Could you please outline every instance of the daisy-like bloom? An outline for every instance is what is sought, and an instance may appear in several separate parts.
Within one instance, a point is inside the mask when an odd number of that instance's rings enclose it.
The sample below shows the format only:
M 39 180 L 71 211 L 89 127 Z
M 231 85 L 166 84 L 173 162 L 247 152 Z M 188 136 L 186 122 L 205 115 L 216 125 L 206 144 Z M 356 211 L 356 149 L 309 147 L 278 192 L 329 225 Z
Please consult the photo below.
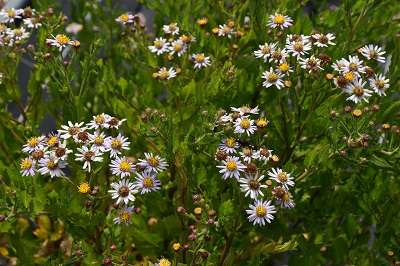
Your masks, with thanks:
M 240 160 L 239 162 L 239 157 L 229 156 L 226 161 L 223 161 L 221 162 L 225 164 L 222 166 L 217 166 L 217 168 L 221 168 L 222 169 L 218 172 L 223 174 L 222 178 L 224 179 L 231 178 L 232 176 L 236 178 L 238 180 L 240 176 L 240 172 L 243 172 L 246 167 Z
M 343 57 L 342 59 L 335 61 L 337 62 L 332 64 L 332 68 L 340 73 L 343 73 L 344 69 L 346 62 L 345 64 L 345 60 Z
M 114 190 L 108 190 L 109 193 L 111 193 L 111 198 L 114 199 L 118 198 L 116 204 L 118 204 L 123 201 L 126 205 L 130 201 L 134 202 L 136 198 L 135 198 L 134 194 L 138 193 L 138 191 L 135 186 L 134 183 L 129 182 L 129 180 L 122 179 L 117 183 L 115 182 L 111 183 L 112 188 L 114 188 Z
M 78 123 L 73 124 L 71 121 L 68 121 L 68 126 L 66 125 L 62 125 L 61 128 L 63 129 L 57 131 L 62 134 L 61 137 L 61 138 L 66 139 L 73 137 L 80 132 L 86 130 L 87 128 L 81 126 L 85 123 L 84 122 Z
M 125 13 L 121 15 L 116 19 L 114 20 L 123 25 L 125 25 L 129 23 L 133 23 L 134 19 L 134 16 L 133 15 L 128 13 Z
M 159 69 L 158 76 L 160 80 L 169 80 L 171 78 L 175 77 L 177 73 L 176 72 L 173 68 L 172 66 L 168 71 L 166 68 L 167 67 L 163 67 Z
M 243 133 L 247 133 L 248 137 L 249 136 L 254 133 L 257 128 L 256 124 L 255 126 L 254 123 L 255 121 L 246 117 L 242 116 L 244 117 L 239 118 L 234 122 L 234 126 L 235 128 L 234 133 L 242 134 Z
M 31 175 L 29 176 L 34 176 L 37 171 L 35 164 L 35 163 L 29 156 L 28 158 L 22 159 L 21 165 L 21 169 L 20 173 L 22 173 L 22 176 L 26 176 Z
M 95 116 L 93 116 L 93 119 L 85 126 L 89 129 L 95 128 L 93 129 L 102 128 L 109 128 L 110 125 L 108 123 L 112 118 L 110 115 L 102 113 L 102 114 Z
M 156 179 L 157 175 L 157 173 L 151 173 L 151 170 L 146 170 L 141 173 L 136 173 L 137 177 L 135 182 L 133 183 L 137 186 L 136 187 L 141 189 L 141 194 L 143 194 L 161 189 L 161 181 Z
M 78 133 L 74 136 L 74 140 L 76 143 L 87 144 L 90 142 L 89 133 L 85 131 L 82 131 Z
M 260 183 L 262 182 L 260 182 L 264 177 L 264 175 L 258 176 L 258 174 L 252 175 L 245 174 L 246 178 L 241 178 L 238 180 L 240 184 L 242 193 L 243 192 L 245 192 L 245 197 L 249 196 L 249 194 L 252 199 L 257 199 L 259 195 L 264 196 L 263 191 L 262 193 L 261 188 L 267 188 L 267 186 Z
M 58 146 L 54 149 L 45 153 L 49 156 L 52 156 L 56 158 L 58 159 L 56 160 L 66 161 L 69 153 L 72 153 L 73 151 L 67 148 L 66 145 L 66 141 L 65 139 L 63 143 L 61 140 L 58 144 Z
M 364 66 L 362 65 L 363 61 L 358 58 L 358 56 L 349 56 L 349 61 L 348 61 L 345 59 L 343 59 L 344 64 L 345 64 L 342 70 L 343 70 L 343 73 L 354 73 L 357 77 L 361 77 L 359 73 L 365 73 Z
M 375 75 L 375 78 L 370 78 L 369 81 L 370 85 L 374 91 L 375 92 L 380 96 L 386 96 L 386 94 L 384 90 L 385 89 L 389 88 L 389 83 L 388 85 L 389 79 L 385 79 L 385 77 L 381 74 L 378 75 Z
M 234 34 L 236 33 L 232 30 L 234 29 L 230 27 L 225 24 L 221 25 L 219 25 L 218 36 L 228 36 L 228 38 L 231 38 L 233 34 Z
M 168 25 L 164 25 L 163 28 L 164 32 L 167 34 L 178 35 L 179 33 L 179 26 L 178 28 L 177 23 L 172 23 Z
M 107 139 L 106 146 L 110 151 L 110 158 L 114 158 L 118 157 L 119 154 L 121 154 L 123 149 L 127 150 L 131 149 L 129 148 L 130 142 L 126 141 L 128 140 L 127 136 L 125 139 L 121 134 L 117 134 L 119 135 L 115 138 L 109 137 Z
M 336 37 L 332 35 L 334 34 L 329 33 L 326 35 L 318 33 L 317 34 L 313 34 L 312 37 L 316 40 L 318 40 L 313 44 L 319 47 L 328 47 L 328 45 L 334 45 L 336 44 L 331 41 Z
M 196 38 L 195 38 L 192 36 L 183 35 L 179 37 L 178 40 L 184 42 L 182 43 L 189 44 L 191 42 L 196 42 Z
M 23 23 L 25 24 L 27 28 L 32 28 L 33 30 L 33 28 L 37 29 L 41 26 L 43 25 L 39 22 L 38 18 L 34 17 L 29 18 L 23 19 Z
M 93 145 L 89 148 L 85 145 L 86 146 L 82 146 L 82 148 L 77 148 L 77 150 L 81 153 L 77 153 L 75 161 L 82 161 L 84 162 L 83 169 L 84 169 L 88 168 L 88 172 L 92 171 L 91 170 L 91 163 L 94 162 L 102 162 L 103 160 L 102 153 Z
M 362 103 L 362 99 L 368 103 L 368 101 L 367 97 L 371 96 L 372 91 L 369 90 L 364 88 L 367 82 L 366 80 L 363 84 L 362 79 L 356 79 L 350 83 L 345 87 L 342 90 L 346 93 L 352 94 L 351 96 L 346 99 L 346 100 L 350 100 L 355 102 L 356 103 Z
M 125 204 L 125 205 L 122 209 L 119 215 L 119 217 L 115 218 L 114 219 L 114 224 L 120 224 L 121 222 L 126 224 L 126 226 L 130 226 L 128 225 L 132 224 L 131 217 L 133 213 L 134 206 L 128 207 L 129 206 Z
M 371 43 L 370 45 L 367 45 L 359 49 L 359 50 L 363 56 L 364 56 L 369 60 L 375 60 L 382 63 L 385 63 L 386 59 L 382 55 L 386 53 L 386 51 L 381 51 L 382 48 L 377 46 L 374 47 Z
M 227 159 L 229 155 L 228 154 L 227 152 L 221 149 L 218 149 L 215 155 L 215 160 L 218 161 L 223 161 Z
M 253 158 L 258 161 L 263 162 L 264 165 L 269 161 L 272 156 L 272 154 L 273 150 L 269 150 L 265 148 L 260 148 L 259 150 L 254 153 Z
M 161 158 L 161 157 L 157 155 L 155 156 L 154 157 L 152 153 L 144 153 L 146 158 L 147 159 L 139 159 L 139 163 L 136 164 L 146 168 L 146 170 L 151 170 L 157 172 L 161 172 L 167 169 L 168 165 L 165 161 L 165 158 Z
M 194 61 L 194 68 L 203 68 L 209 66 L 210 66 L 210 57 L 206 57 L 205 58 L 204 53 L 200 53 L 202 54 L 194 54 L 193 53 L 192 58 Z
M 4 46 L 5 45 L 11 47 L 14 45 L 14 39 L 7 35 L 1 36 L 1 33 L 0 35 L 0 46 Z
M 322 66 L 321 68 L 320 65 L 320 59 L 314 57 L 314 55 L 313 55 L 309 58 L 304 58 L 306 59 L 301 58 L 299 63 L 301 66 L 301 68 L 308 70 L 309 73 L 313 72 L 314 73 L 318 72 L 318 70 L 323 70 Z
M 65 168 L 68 162 L 64 161 L 58 160 L 58 158 L 51 156 L 43 158 L 39 161 L 38 166 L 41 167 L 38 171 L 41 175 L 44 175 L 48 173 L 49 173 L 52 179 L 54 176 L 59 177 L 64 175 L 64 174 L 61 170 L 61 168 Z
M 225 123 L 232 122 L 234 122 L 239 118 L 243 116 L 239 113 L 241 112 L 233 112 L 235 113 L 226 114 L 220 117 L 220 120 Z
M 169 51 L 169 47 L 166 39 L 162 38 L 156 38 L 153 46 L 148 46 L 151 52 L 156 53 L 159 55 Z
M 109 151 L 109 147 L 107 145 L 107 138 L 105 133 L 103 132 L 96 132 L 93 134 L 89 134 L 89 142 L 93 144 L 93 146 L 94 146 L 102 152 L 104 153 L 105 152 Z
M 82 183 L 78 186 L 78 192 L 82 194 L 87 194 L 90 190 L 90 185 L 86 182 Z
M 250 108 L 250 107 L 246 105 L 242 105 L 244 106 L 238 108 L 234 107 L 231 107 L 231 110 L 235 112 L 239 112 L 242 115 L 254 114 L 258 114 L 259 113 L 259 109 L 257 105 L 255 108 Z
M 263 58 L 265 63 L 267 61 L 268 57 L 270 57 L 272 53 L 276 48 L 278 43 L 272 43 L 270 44 L 266 43 L 263 45 L 259 45 L 260 50 L 254 51 L 254 54 L 256 58 Z
M 109 126 L 110 130 L 111 129 L 113 128 L 118 129 L 120 125 L 121 126 L 124 121 L 126 121 L 126 119 L 125 118 L 120 120 L 114 117 L 110 117 L 112 118 L 107 122 Z
M 269 59 L 269 62 L 282 63 L 287 60 L 285 59 L 290 56 L 289 55 L 286 51 L 286 49 L 282 49 L 278 48 L 273 51 L 272 51 L 271 55 Z
M 49 43 L 50 45 L 58 47 L 60 51 L 68 45 L 72 45 L 73 43 L 74 42 L 70 40 L 70 38 L 63 34 L 59 34 L 54 37 L 52 34 L 53 39 L 46 39 L 46 43 Z
M 33 150 L 30 154 L 31 159 L 35 161 L 35 162 L 39 162 L 42 158 L 44 158 L 46 154 L 45 155 L 46 150 L 43 146 L 41 149 L 37 149 Z
M 171 262 L 167 259 L 165 258 L 161 258 L 163 259 L 158 260 L 158 263 L 155 263 L 155 266 L 171 266 Z
M 276 73 L 281 73 L 283 77 L 284 76 L 288 76 L 293 72 L 293 68 L 290 64 L 285 61 L 283 62 L 278 66 L 276 70 L 278 72 Z
M 172 55 L 176 52 L 179 58 L 183 53 L 185 53 L 187 49 L 187 45 L 181 41 L 179 40 L 174 40 L 176 41 L 171 42 L 171 46 L 167 48 L 170 50 L 170 53 L 168 54 Z
M 253 151 L 252 149 L 248 147 L 244 147 L 240 153 L 239 151 L 239 153 L 243 159 L 244 162 L 246 163 L 250 163 L 252 158 L 253 158 Z
M 265 26 L 268 26 L 272 28 L 276 28 L 278 27 L 282 30 L 291 26 L 292 26 L 293 20 L 288 16 L 280 14 L 275 13 L 275 15 L 270 15 L 270 19 L 268 24 Z
M 202 28 L 206 26 L 205 25 L 208 23 L 208 19 L 206 17 L 202 17 L 204 18 L 197 19 L 196 23 Z
M 29 32 L 26 32 L 25 28 L 21 27 L 22 28 L 17 28 L 13 29 L 9 28 L 6 33 L 10 38 L 14 38 L 16 40 L 20 40 L 24 39 L 29 38 Z
M 5 24 L 6 23 L 13 23 L 15 19 L 19 19 L 23 18 L 21 16 L 23 13 L 24 12 L 23 9 L 20 9 L 9 8 L 5 9 L 1 9 L 0 12 L 0 16 L 3 16 Z
M 286 190 L 290 190 L 288 186 L 294 186 L 294 182 L 292 181 L 293 177 L 290 177 L 290 174 L 282 171 L 283 170 L 279 168 L 273 169 L 275 168 L 272 168 L 272 172 L 270 171 L 269 170 L 268 174 L 271 178 L 270 179 L 274 180 L 279 183 L 283 185 Z
M 259 118 L 258 120 L 257 118 L 256 124 L 258 128 L 264 128 L 268 125 L 269 121 L 264 118 Z
M 278 204 L 282 207 L 280 208 L 293 208 L 295 207 L 294 203 L 292 199 L 293 197 L 290 192 L 283 188 L 279 186 L 277 188 L 276 186 L 272 192 L 272 193 L 276 199 Z
M 293 42 L 301 42 L 305 44 L 308 43 L 310 43 L 310 36 L 301 34 L 302 35 L 294 34 L 288 34 L 286 40 L 286 42 L 287 44 Z
M 109 165 L 113 175 L 116 175 L 121 177 L 122 178 L 127 177 L 125 176 L 130 176 L 130 173 L 134 171 L 134 165 L 128 160 L 127 160 L 125 156 L 121 158 L 117 157 L 116 160 L 112 160 L 110 165 Z
M 265 201 L 264 203 L 263 199 L 259 199 L 261 200 L 255 200 L 254 205 L 250 204 L 250 206 L 249 204 L 250 210 L 246 210 L 247 214 L 251 214 L 248 218 L 250 222 L 253 222 L 253 225 L 258 224 L 261 226 L 264 226 L 266 220 L 268 223 L 272 223 L 271 222 L 274 218 L 272 214 L 277 212 L 276 211 L 274 206 L 270 206 L 271 202 L 272 201 Z
M 47 147 L 57 147 L 59 145 L 60 141 L 60 134 L 62 133 L 50 133 L 44 140 L 46 148 Z
M 28 152 L 30 153 L 37 149 L 43 149 L 43 145 L 42 141 L 44 140 L 45 136 L 42 136 L 38 137 L 33 137 L 29 138 L 27 144 L 23 145 L 23 147 L 22 151 L 24 152 Z
M 71 33 L 75 35 L 77 35 L 79 31 L 81 31 L 83 28 L 84 27 L 80 24 L 73 22 L 67 26 L 65 30 L 67 33 Z
M 237 139 L 232 138 L 228 138 L 226 139 L 222 139 L 222 144 L 220 144 L 218 145 L 218 149 L 220 149 L 224 151 L 228 154 L 230 153 L 234 153 L 238 152 L 235 150 L 240 147 L 240 144 L 235 140 Z
M 303 41 L 294 41 L 289 43 L 285 46 L 288 52 L 292 53 L 293 56 L 298 58 L 297 59 L 298 61 L 300 57 L 306 54 L 308 54 L 308 51 L 311 50 L 311 44 L 307 42 L 307 43 Z
M 281 78 L 282 78 L 283 75 L 282 74 L 278 72 L 279 73 L 274 72 L 273 68 L 271 67 L 270 66 L 270 71 L 267 71 L 263 72 L 262 78 L 266 79 L 265 80 L 263 83 L 263 86 L 267 88 L 273 85 L 274 85 L 280 90 L 284 85 L 284 84 Z

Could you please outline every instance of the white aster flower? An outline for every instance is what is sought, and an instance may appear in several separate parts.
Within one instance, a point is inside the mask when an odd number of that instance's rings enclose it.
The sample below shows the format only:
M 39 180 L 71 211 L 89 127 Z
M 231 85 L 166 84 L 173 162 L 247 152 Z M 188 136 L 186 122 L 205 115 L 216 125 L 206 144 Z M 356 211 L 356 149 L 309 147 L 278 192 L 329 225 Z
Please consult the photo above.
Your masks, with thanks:
M 344 64 L 345 64 L 342 70 L 343 70 L 343 73 L 353 73 L 358 77 L 360 77 L 360 73 L 365 73 L 365 67 L 361 64 L 364 62 L 357 57 L 359 56 L 349 56 L 349 61 L 348 61 L 345 59 L 343 59 Z
M 41 175 L 45 175 L 45 174 L 49 173 L 52 179 L 55 175 L 57 177 L 64 176 L 64 174 L 61 170 L 61 168 L 66 168 L 64 167 L 68 164 L 67 163 L 66 161 L 62 161 L 55 157 L 51 156 L 43 158 L 39 161 L 38 166 L 41 167 L 38 171 Z
M 355 79 L 345 87 L 341 89 L 346 93 L 352 94 L 351 96 L 346 99 L 346 100 L 350 100 L 355 102 L 356 103 L 362 103 L 362 99 L 368 103 L 368 101 L 367 97 L 371 96 L 372 91 L 365 89 L 366 81 L 363 84 L 362 79 Z
M 125 25 L 129 23 L 133 23 L 134 19 L 134 16 L 133 15 L 128 13 L 125 13 L 121 15 L 116 19 L 114 20 L 123 25 Z
M 62 143 L 61 139 L 58 144 L 59 145 L 53 148 L 55 149 L 46 151 L 46 155 L 49 156 L 57 158 L 57 160 L 66 161 L 67 161 L 68 154 L 72 153 L 73 151 L 67 148 L 66 145 L 66 141 L 65 139 Z
M 45 137 L 46 136 L 41 136 L 37 137 L 33 137 L 29 138 L 27 144 L 23 145 L 23 147 L 22 151 L 30 153 L 37 149 L 43 149 L 44 145 L 43 141 Z
M 229 138 L 225 139 L 222 139 L 222 144 L 220 144 L 218 145 L 218 149 L 220 149 L 224 151 L 229 154 L 230 153 L 234 153 L 238 152 L 235 150 L 240 147 L 239 143 L 233 138 Z
M 271 222 L 274 218 L 272 214 L 276 213 L 275 207 L 274 206 L 270 206 L 271 202 L 272 201 L 265 201 L 264 203 L 263 199 L 259 199 L 261 200 L 255 200 L 254 205 L 250 204 L 250 206 L 249 204 L 250 210 L 246 210 L 247 214 L 251 214 L 248 218 L 250 222 L 253 222 L 253 225 L 258 224 L 261 226 L 264 226 L 266 220 L 268 223 L 272 223 Z
M 84 27 L 80 24 L 73 22 L 67 26 L 65 30 L 67 33 L 71 33 L 75 35 L 77 35 L 79 31 L 81 31 L 83 28 Z
M 235 121 L 233 126 L 235 127 L 234 133 L 242 134 L 245 133 L 249 136 L 254 133 L 257 129 L 257 126 L 255 125 L 254 124 L 255 121 L 244 116 L 239 118 Z
M 122 209 L 118 217 L 113 219 L 115 224 L 125 223 L 127 227 L 128 226 L 133 223 L 132 222 L 131 219 L 130 219 L 133 213 L 134 206 L 128 207 L 128 206 L 126 203 L 125 205 Z
M 102 153 L 93 145 L 89 148 L 85 145 L 86 146 L 82 146 L 82 148 L 77 148 L 77 150 L 81 153 L 76 153 L 76 157 L 75 161 L 82 161 L 84 162 L 83 169 L 84 169 L 88 168 L 88 172 L 92 171 L 91 170 L 91 163 L 94 162 L 102 162 L 103 160 Z
M 346 61 L 343 57 L 342 59 L 335 61 L 337 62 L 332 64 L 332 68 L 340 73 L 343 73 L 344 72 L 344 68 L 346 64 Z
M 299 60 L 301 56 L 302 56 L 309 53 L 308 51 L 311 50 L 311 44 L 307 42 L 307 43 L 303 41 L 295 41 L 288 43 L 285 47 L 287 50 L 287 52 L 292 53 L 292 56 L 297 58 L 297 60 Z
M 183 35 L 179 37 L 178 40 L 179 41 L 180 41 L 186 44 L 187 45 L 191 42 L 196 42 L 196 38 L 195 38 L 192 36 Z
M 176 40 L 170 43 L 172 44 L 167 48 L 170 50 L 170 53 L 168 54 L 172 55 L 176 52 L 179 58 L 183 53 L 185 53 L 187 49 L 187 44 L 184 43 L 180 40 Z
M 240 114 L 240 115 L 257 114 L 259 113 L 259 109 L 257 105 L 255 108 L 250 108 L 250 107 L 246 105 L 242 105 L 244 106 L 238 108 L 234 107 L 231 107 L 231 110 L 235 112 L 239 112 Z
M 177 73 L 176 72 L 173 68 L 172 66 L 168 71 L 166 68 L 167 67 L 163 67 L 159 69 L 158 76 L 160 80 L 169 80 L 171 78 L 175 77 Z
M 164 25 L 163 28 L 164 32 L 167 34 L 178 35 L 179 33 L 179 26 L 178 28 L 177 23 L 172 23 L 168 25 Z
M 316 40 L 318 40 L 313 44 L 319 47 L 328 47 L 328 45 L 334 45 L 336 44 L 331 41 L 336 37 L 332 35 L 334 34 L 329 33 L 326 35 L 318 33 L 317 34 L 313 34 L 312 37 Z
M 103 113 L 102 114 L 95 116 L 93 116 L 93 119 L 85 126 L 89 129 L 108 128 L 110 127 L 109 122 L 112 118 L 110 115 Z
M 105 152 L 109 151 L 110 147 L 108 147 L 107 142 L 108 138 L 107 138 L 105 133 L 103 132 L 96 132 L 93 134 L 89 134 L 89 142 L 99 150 L 104 153 Z
M 276 48 L 278 44 L 277 42 L 275 43 L 270 43 L 272 44 L 266 43 L 263 45 L 259 45 L 260 50 L 254 51 L 254 54 L 256 58 L 263 58 L 265 63 L 267 61 L 268 57 L 270 57 L 272 53 Z
M 165 161 L 165 159 L 157 155 L 155 156 L 154 157 L 152 153 L 144 153 L 146 158 L 147 159 L 139 159 L 139 163 L 136 164 L 144 167 L 149 170 L 151 170 L 155 172 L 161 172 L 167 169 L 168 165 Z
M 290 174 L 282 171 L 283 170 L 279 168 L 273 169 L 275 168 L 272 168 L 272 172 L 270 171 L 269 170 L 268 174 L 271 178 L 270 179 L 274 180 L 284 186 L 286 190 L 290 190 L 288 186 L 294 186 L 293 177 L 290 177 Z
M 59 48 L 59 52 L 60 51 L 68 45 L 72 45 L 73 43 L 74 42 L 70 40 L 70 38 L 63 34 L 59 34 L 54 37 L 52 34 L 53 39 L 46 39 L 46 42 L 53 46 L 55 46 Z
M 368 59 L 369 60 L 375 60 L 382 63 L 385 63 L 386 60 L 384 56 L 381 56 L 387 52 L 385 51 L 381 51 L 382 48 L 377 46 L 374 47 L 371 43 L 370 45 L 367 45 L 359 49 L 362 55 Z
M 295 207 L 294 203 L 292 199 L 293 197 L 289 191 L 280 186 L 276 186 L 272 192 L 272 193 L 276 199 L 277 203 L 278 204 L 282 207 L 280 208 L 293 208 Z
M 114 129 L 112 128 L 118 129 L 120 125 L 121 126 L 123 122 L 127 120 L 126 118 L 120 120 L 114 117 L 111 117 L 110 121 L 109 119 L 107 123 L 108 124 L 110 129 Z
M 280 63 L 278 64 L 285 62 L 287 57 L 289 57 L 289 55 L 286 50 L 287 49 L 282 49 L 278 48 L 273 51 L 272 51 L 271 55 L 269 59 L 269 62 Z
M 138 193 L 138 191 L 135 186 L 134 183 L 129 182 L 129 180 L 122 179 L 117 183 L 115 182 L 111 183 L 112 188 L 115 188 L 112 190 L 108 190 L 109 193 L 111 193 L 111 198 L 113 199 L 117 199 L 116 205 L 123 201 L 126 205 L 130 201 L 134 202 L 136 198 L 135 198 L 134 194 Z
M 23 13 L 23 9 L 19 8 L 19 9 L 12 8 L 8 8 L 6 9 L 1 9 L 0 12 L 0 16 L 3 16 L 5 24 L 6 23 L 13 23 L 15 19 L 20 19 L 23 17 L 21 16 Z
M 301 68 L 305 69 L 310 73 L 315 73 L 319 71 L 317 70 L 324 70 L 322 69 L 324 68 L 320 67 L 320 62 L 321 62 L 319 58 L 315 58 L 315 56 L 313 55 L 309 58 L 304 58 L 306 59 L 301 58 L 299 63 L 301 67 Z
M 25 24 L 27 28 L 32 28 L 33 30 L 33 28 L 37 29 L 41 26 L 43 25 L 39 22 L 38 18 L 34 17 L 30 17 L 32 18 L 27 18 L 23 19 L 23 23 Z
M 272 156 L 272 154 L 273 150 L 269 150 L 264 148 L 260 148 L 259 150 L 254 153 L 253 158 L 258 161 L 263 162 L 264 166 L 267 163 Z
M 203 52 L 199 54 L 194 54 L 193 53 L 192 58 L 194 61 L 194 68 L 203 68 L 209 66 L 210 66 L 210 57 L 205 57 Z
M 276 15 L 270 15 L 270 19 L 267 25 L 265 26 L 268 26 L 272 28 L 279 28 L 282 30 L 285 28 L 292 26 L 293 20 L 288 16 L 276 13 L 274 14 Z
M 57 147 L 59 145 L 60 141 L 60 137 L 61 133 L 57 132 L 58 133 L 50 133 L 44 140 L 44 144 L 46 148 L 53 147 Z
M 245 174 L 246 178 L 241 178 L 238 180 L 240 184 L 241 190 L 243 192 L 245 192 L 245 197 L 249 196 L 249 194 L 252 199 L 257 199 L 259 195 L 264 196 L 263 191 L 262 193 L 261 188 L 267 188 L 267 186 L 260 183 L 262 182 L 260 182 L 264 177 L 264 175 L 258 176 L 258 173 L 254 174 L 256 175 L 251 175 Z
M 250 163 L 253 158 L 254 151 L 250 148 L 248 147 L 244 147 L 241 152 L 238 153 L 242 156 L 241 157 L 245 163 Z
M 29 38 L 30 33 L 28 32 L 26 32 L 25 28 L 21 27 L 22 28 L 17 28 L 13 29 L 9 28 L 8 29 L 6 33 L 10 38 L 14 38 L 16 40 L 20 40 L 24 39 Z
M 68 121 L 68 126 L 66 125 L 62 125 L 61 128 L 63 129 L 57 131 L 62 134 L 60 138 L 67 139 L 71 137 L 75 137 L 75 135 L 87 129 L 86 127 L 82 127 L 82 126 L 84 123 L 85 122 L 77 123 L 74 124 L 70 121 Z
M 379 75 L 375 75 L 375 78 L 370 78 L 369 81 L 370 85 L 374 91 L 375 92 L 380 96 L 386 96 L 386 94 L 384 90 L 385 89 L 389 88 L 389 83 L 388 85 L 389 79 L 385 79 L 384 75 L 380 74 Z
M 235 34 L 236 33 L 232 30 L 234 29 L 230 27 L 225 24 L 221 25 L 219 25 L 218 36 L 228 36 L 230 39 L 234 33 Z
M 282 76 L 288 76 L 294 71 L 292 66 L 290 66 L 290 64 L 285 61 L 283 62 L 277 67 L 276 72 L 282 74 Z
M 223 161 L 221 162 L 225 164 L 222 166 L 217 166 L 217 168 L 221 168 L 222 169 L 218 172 L 224 175 L 221 177 L 224 179 L 231 178 L 232 176 L 236 178 L 238 180 L 240 176 L 240 172 L 243 172 L 246 167 L 243 163 L 239 161 L 239 157 L 229 156 L 226 161 Z
M 166 39 L 162 38 L 156 38 L 153 46 L 148 46 L 151 52 L 156 53 L 159 55 L 169 51 L 169 47 Z
M 35 175 L 37 171 L 35 163 L 35 161 L 31 160 L 33 159 L 29 157 L 27 158 L 22 159 L 21 165 L 21 169 L 20 173 L 22 173 L 22 176 L 29 176 L 27 175 L 33 176 Z
M 108 137 L 106 141 L 106 146 L 110 151 L 110 158 L 114 158 L 118 157 L 119 154 L 121 154 L 123 149 L 127 150 L 131 149 L 129 148 L 130 142 L 126 141 L 128 140 L 127 136 L 125 139 L 121 134 L 118 134 L 118 135 L 116 138 Z
M 149 169 L 147 170 L 146 170 L 141 173 L 136 173 L 137 177 L 135 182 L 133 183 L 137 186 L 136 187 L 141 189 L 141 194 L 144 194 L 152 191 L 156 191 L 160 189 L 161 189 L 161 181 L 156 179 L 157 175 L 157 173 L 151 173 L 153 172 Z
M 243 116 L 238 112 L 233 112 L 235 113 L 224 114 L 226 115 L 221 116 L 219 120 L 225 123 L 232 122 L 234 122 L 239 118 Z
M 124 157 L 119 158 L 118 156 L 116 159 L 117 160 L 112 160 L 109 166 L 110 166 L 110 171 L 111 169 L 113 175 L 116 175 L 121 177 L 122 178 L 127 177 L 125 176 L 130 176 L 130 173 L 134 171 L 134 167 L 133 163 L 126 159 L 125 155 Z
M 270 71 L 264 71 L 262 77 L 266 80 L 263 82 L 263 86 L 267 88 L 273 85 L 274 85 L 280 90 L 284 85 L 284 84 L 281 78 L 283 77 L 283 74 L 275 72 L 272 67 L 270 67 Z

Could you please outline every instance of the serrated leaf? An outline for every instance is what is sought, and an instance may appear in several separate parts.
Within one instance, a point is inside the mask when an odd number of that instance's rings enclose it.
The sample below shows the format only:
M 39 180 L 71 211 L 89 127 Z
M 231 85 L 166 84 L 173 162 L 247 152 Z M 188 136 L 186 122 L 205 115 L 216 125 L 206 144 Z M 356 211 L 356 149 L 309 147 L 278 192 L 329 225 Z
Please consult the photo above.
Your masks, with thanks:
M 330 144 L 329 144 L 325 146 L 318 152 L 317 157 L 318 158 L 317 163 L 320 164 L 324 164 L 327 160 L 329 156 L 329 154 Z
M 32 196 L 26 191 L 24 191 L 20 193 L 18 198 L 19 198 L 20 201 L 25 208 L 28 208 L 30 204 L 31 200 L 32 202 Z
M 128 86 L 128 82 L 122 77 L 120 77 L 117 82 L 118 87 L 120 87 L 123 94 L 125 94 L 127 86 Z
M 377 157 L 375 154 L 373 154 L 370 159 L 369 162 L 381 168 L 393 169 L 393 168 L 387 161 L 382 158 Z
M 314 150 L 308 152 L 304 160 L 304 165 L 306 168 L 310 168 L 314 163 L 315 158 L 318 152 L 315 148 Z
M 219 210 L 219 215 L 220 217 L 224 217 L 226 218 L 230 216 L 234 211 L 233 203 L 230 201 L 232 200 L 228 200 L 220 205 Z

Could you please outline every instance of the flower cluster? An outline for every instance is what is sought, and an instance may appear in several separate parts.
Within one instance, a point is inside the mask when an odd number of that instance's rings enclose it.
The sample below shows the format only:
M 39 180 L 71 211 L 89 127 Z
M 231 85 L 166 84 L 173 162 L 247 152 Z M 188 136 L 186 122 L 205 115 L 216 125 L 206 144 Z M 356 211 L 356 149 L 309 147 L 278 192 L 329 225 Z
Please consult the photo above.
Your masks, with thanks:
M 33 29 L 36 29 L 42 25 L 39 20 L 36 16 L 36 10 L 29 7 L 23 8 L 25 9 L 19 8 L 20 9 L 9 8 L 0 10 L 0 16 L 4 22 L 0 26 L 0 46 L 7 46 L 11 47 L 16 46 L 20 46 L 23 41 L 28 39 L 32 33 Z M 19 19 L 23 19 L 23 25 L 17 27 L 15 21 Z M 9 27 L 5 25 L 8 23 Z
M 122 156 L 122 151 L 130 149 L 128 138 L 123 136 L 120 132 L 117 136 L 112 136 L 112 130 L 119 128 L 126 119 L 120 120 L 107 114 L 102 114 L 95 116 L 87 125 L 83 122 L 73 123 L 69 120 L 67 125 L 62 125 L 60 129 L 56 132 L 47 136 L 31 137 L 23 147 L 22 151 L 28 153 L 28 157 L 22 159 L 21 168 L 21 172 L 23 176 L 35 176 L 38 171 L 42 175 L 50 174 L 51 178 L 65 176 L 63 169 L 74 161 L 83 163 L 82 169 L 90 173 L 97 172 L 103 168 L 95 164 L 98 162 L 109 163 L 111 174 L 121 178 L 118 182 L 111 183 L 112 190 L 107 191 L 111 194 L 111 199 L 116 199 L 116 204 L 124 202 L 125 204 L 118 218 L 114 218 L 116 223 L 124 222 L 129 225 L 134 206 L 129 207 L 127 203 L 132 202 L 136 199 L 134 195 L 140 190 L 142 194 L 161 189 L 161 181 L 157 179 L 157 174 L 165 170 L 168 166 L 164 159 L 157 155 L 150 153 L 145 153 L 145 159 L 140 159 L 136 166 L 127 156 Z M 82 195 L 88 193 L 90 189 L 90 185 L 84 182 L 77 188 Z M 134 173 L 136 177 L 134 181 L 128 180 Z M 71 159 L 73 153 L 75 160 Z M 137 166 L 138 171 L 134 170 Z
M 245 106 L 239 108 L 231 107 L 232 113 L 225 113 L 219 118 L 219 123 L 227 127 L 233 127 L 233 136 L 222 139 L 215 156 L 215 160 L 223 164 L 217 166 L 220 170 L 223 179 L 235 178 L 241 187 L 241 191 L 245 193 L 245 197 L 249 197 L 254 200 L 254 205 L 250 204 L 250 210 L 246 210 L 249 215 L 249 220 L 255 224 L 264 225 L 266 220 L 269 224 L 273 218 L 272 214 L 276 212 L 275 207 L 271 205 L 272 200 L 263 198 L 265 195 L 263 191 L 270 190 L 274 180 L 278 185 L 272 190 L 272 194 L 281 208 L 293 208 L 294 204 L 292 198 L 289 188 L 295 185 L 290 175 L 279 168 L 270 168 L 269 162 L 275 163 L 279 161 L 279 157 L 273 154 L 273 151 L 263 146 L 259 148 L 252 142 L 241 137 L 251 138 L 251 136 L 260 132 L 267 126 L 268 122 L 265 118 L 260 118 L 256 120 L 250 118 L 250 115 L 257 115 L 260 111 L 258 107 L 252 108 Z M 269 177 L 265 184 L 261 183 L 265 176 L 263 173 L 267 173 Z

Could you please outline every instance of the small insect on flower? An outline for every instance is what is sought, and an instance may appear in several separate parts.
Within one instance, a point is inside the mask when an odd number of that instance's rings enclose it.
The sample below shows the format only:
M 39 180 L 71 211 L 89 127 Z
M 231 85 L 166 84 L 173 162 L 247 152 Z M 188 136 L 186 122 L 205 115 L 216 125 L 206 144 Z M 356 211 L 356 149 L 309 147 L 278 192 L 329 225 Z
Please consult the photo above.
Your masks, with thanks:
M 245 147 L 249 147 L 253 150 L 257 150 L 258 149 L 256 145 L 253 143 L 247 140 L 238 138 L 237 140 L 236 138 L 236 142 L 238 142 L 240 146 Z

